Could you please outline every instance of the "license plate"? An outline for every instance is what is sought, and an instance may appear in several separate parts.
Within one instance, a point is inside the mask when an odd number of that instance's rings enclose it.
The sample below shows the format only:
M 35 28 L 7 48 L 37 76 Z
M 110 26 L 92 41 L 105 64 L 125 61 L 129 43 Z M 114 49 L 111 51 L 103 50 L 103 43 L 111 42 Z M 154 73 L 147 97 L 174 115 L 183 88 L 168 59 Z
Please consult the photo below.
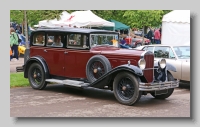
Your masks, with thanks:
M 155 91 L 155 95 L 167 94 L 168 93 L 168 89 L 164 90 Z

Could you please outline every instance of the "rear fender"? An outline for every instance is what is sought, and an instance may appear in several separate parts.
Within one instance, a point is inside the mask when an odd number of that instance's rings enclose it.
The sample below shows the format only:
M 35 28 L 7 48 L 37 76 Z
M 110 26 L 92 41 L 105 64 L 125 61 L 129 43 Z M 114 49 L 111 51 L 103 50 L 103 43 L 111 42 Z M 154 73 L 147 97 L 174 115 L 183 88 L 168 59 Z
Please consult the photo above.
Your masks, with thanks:
M 45 60 L 40 56 L 36 56 L 29 58 L 26 62 L 24 66 L 24 77 L 27 78 L 28 78 L 28 70 L 31 64 L 35 62 L 40 63 L 42 66 L 44 70 L 46 78 L 49 78 L 49 70 Z

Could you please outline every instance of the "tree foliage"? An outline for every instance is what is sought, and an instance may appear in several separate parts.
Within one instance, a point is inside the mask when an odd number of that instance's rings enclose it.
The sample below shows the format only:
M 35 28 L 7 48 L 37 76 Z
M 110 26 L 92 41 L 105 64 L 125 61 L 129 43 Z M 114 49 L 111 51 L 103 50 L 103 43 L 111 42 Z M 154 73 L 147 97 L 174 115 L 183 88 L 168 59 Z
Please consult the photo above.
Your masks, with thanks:
M 159 26 L 161 24 L 163 15 L 165 14 L 163 10 L 129 10 L 125 12 L 123 16 L 124 18 L 129 19 L 128 25 L 133 26 L 131 27 L 142 28 L 146 26 L 152 27 Z
M 93 13 L 102 18 L 106 20 L 111 19 L 113 19 L 123 23 L 132 27 L 142 28 L 144 26 L 148 26 L 155 27 L 161 24 L 161 22 L 163 15 L 171 11 L 169 10 L 91 10 Z M 64 11 L 66 11 L 69 13 L 76 11 L 78 10 L 27 10 L 27 17 L 29 25 L 34 25 L 38 24 L 39 21 L 44 20 L 48 20 L 57 18 L 58 19 L 60 18 L 60 14 Z M 10 14 L 11 21 L 14 21 L 18 23 L 22 23 L 23 22 L 24 14 L 24 10 L 12 10 L 11 9 Z

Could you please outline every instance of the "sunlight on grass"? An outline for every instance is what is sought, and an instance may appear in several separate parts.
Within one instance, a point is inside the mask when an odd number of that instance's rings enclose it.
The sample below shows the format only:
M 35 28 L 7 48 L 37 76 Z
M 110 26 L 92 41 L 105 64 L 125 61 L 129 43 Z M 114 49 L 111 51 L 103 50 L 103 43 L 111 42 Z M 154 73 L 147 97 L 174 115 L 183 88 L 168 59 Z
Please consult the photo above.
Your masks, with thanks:
M 23 72 L 20 72 L 16 73 L 11 73 L 10 76 L 10 88 L 15 87 L 19 87 L 30 86 L 28 80 L 29 79 L 24 78 L 24 73 Z

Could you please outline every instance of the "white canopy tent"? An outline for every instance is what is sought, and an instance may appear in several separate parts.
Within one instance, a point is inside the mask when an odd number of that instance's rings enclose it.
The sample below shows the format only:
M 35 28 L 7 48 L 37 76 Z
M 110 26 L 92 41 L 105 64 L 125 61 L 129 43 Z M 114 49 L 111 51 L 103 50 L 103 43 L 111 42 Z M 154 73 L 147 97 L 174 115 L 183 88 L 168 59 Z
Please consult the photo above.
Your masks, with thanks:
M 45 27 L 52 27 L 57 25 L 55 24 L 60 24 L 61 22 L 67 18 L 69 18 L 69 15 L 71 15 L 67 12 L 65 11 L 64 10 L 60 16 L 60 20 L 55 19 L 51 20 L 45 20 L 39 21 L 38 27 L 44 26 Z
M 162 23 L 162 31 L 161 42 L 162 44 L 173 45 L 190 45 L 190 10 L 176 10 L 172 11 L 163 16 Z
M 68 25 L 79 27 L 102 27 L 100 26 L 107 27 L 113 27 L 114 29 L 115 25 L 113 22 L 110 22 L 99 17 L 89 10 L 86 11 L 76 11 L 70 14 L 69 18 L 66 18 L 68 19 L 62 21 L 62 22 L 59 23 L 62 25 L 66 25 L 70 26 Z

